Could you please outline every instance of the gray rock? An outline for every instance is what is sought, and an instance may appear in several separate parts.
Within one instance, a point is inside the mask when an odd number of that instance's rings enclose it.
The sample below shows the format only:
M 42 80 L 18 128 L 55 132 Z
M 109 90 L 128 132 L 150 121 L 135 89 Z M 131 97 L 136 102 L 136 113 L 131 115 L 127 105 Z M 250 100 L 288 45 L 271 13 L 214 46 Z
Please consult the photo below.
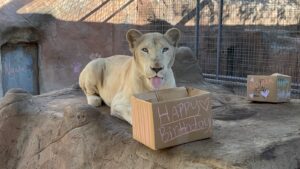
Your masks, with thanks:
M 198 62 L 195 57 L 192 50 L 188 47 L 179 47 L 177 50 L 176 54 L 176 58 L 173 67 L 172 67 L 176 81 L 177 82 L 191 82 L 189 83 L 201 82 L 203 81 L 202 72 L 199 66 Z

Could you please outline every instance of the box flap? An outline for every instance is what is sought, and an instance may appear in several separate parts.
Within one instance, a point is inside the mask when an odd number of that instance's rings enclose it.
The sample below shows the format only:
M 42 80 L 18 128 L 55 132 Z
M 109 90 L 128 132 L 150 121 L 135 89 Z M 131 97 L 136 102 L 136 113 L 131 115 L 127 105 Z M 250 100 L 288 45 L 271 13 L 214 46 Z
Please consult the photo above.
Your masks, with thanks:
M 181 98 L 189 96 L 188 95 L 187 89 L 184 87 L 179 87 L 177 88 L 173 88 L 156 91 L 146 92 L 148 93 L 143 93 L 135 95 L 135 97 L 136 97 L 143 100 L 154 103 L 156 102 L 167 101 L 176 99 Z
M 151 91 L 146 93 L 142 93 L 134 95 L 137 98 L 143 100 L 147 102 L 156 103 L 161 102 L 165 102 L 177 100 L 182 98 L 198 96 L 198 95 L 209 94 L 209 92 L 190 87 L 176 87 L 178 88 L 162 89 L 164 90 L 155 91 Z
M 188 95 L 187 89 L 184 87 L 177 87 L 179 88 L 174 88 L 170 89 L 162 90 L 154 92 L 156 95 L 157 99 L 159 102 L 164 101 L 174 100 L 177 99 L 187 97 Z
M 156 92 L 150 92 L 146 93 L 136 94 L 135 97 L 142 100 L 150 102 L 154 103 L 152 102 L 158 102 L 157 97 L 155 93 Z
M 204 94 L 208 94 L 210 92 L 202 90 L 190 87 L 187 88 L 188 96 L 190 96 L 191 97 Z
M 290 77 L 290 76 L 278 73 L 274 73 L 270 76 L 279 76 Z

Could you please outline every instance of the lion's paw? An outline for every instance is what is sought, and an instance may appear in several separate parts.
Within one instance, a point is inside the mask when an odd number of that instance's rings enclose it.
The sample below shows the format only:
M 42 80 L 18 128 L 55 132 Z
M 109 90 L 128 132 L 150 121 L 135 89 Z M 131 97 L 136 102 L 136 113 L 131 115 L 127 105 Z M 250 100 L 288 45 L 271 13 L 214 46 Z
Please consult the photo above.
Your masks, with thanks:
M 99 96 L 95 96 L 93 95 L 91 96 L 87 96 L 87 100 L 88 104 L 93 106 L 97 107 L 101 106 L 102 102 L 102 100 Z

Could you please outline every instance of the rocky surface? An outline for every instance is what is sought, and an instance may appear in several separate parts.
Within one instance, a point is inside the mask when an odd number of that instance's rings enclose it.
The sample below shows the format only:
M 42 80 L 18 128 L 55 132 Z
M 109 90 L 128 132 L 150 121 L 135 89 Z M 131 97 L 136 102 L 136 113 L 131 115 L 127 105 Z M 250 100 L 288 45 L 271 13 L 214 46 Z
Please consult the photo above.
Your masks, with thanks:
M 203 83 L 201 85 L 193 84 L 197 87 L 211 90 L 214 116 L 214 136 L 210 139 L 197 141 L 158 151 L 151 150 L 131 138 L 131 126 L 124 122 L 109 115 L 109 107 L 95 108 L 87 105 L 83 93 L 77 86 L 37 96 L 33 96 L 21 90 L 16 89 L 10 90 L 0 102 L 0 169 L 32 169 L 37 168 L 58 169 L 112 168 L 132 168 L 136 169 L 147 168 L 194 168 L 214 169 L 233 168 L 266 168 L 298 169 L 300 165 L 300 101 L 296 100 L 283 104 L 268 104 L 250 103 L 242 97 L 236 96 L 218 87 Z

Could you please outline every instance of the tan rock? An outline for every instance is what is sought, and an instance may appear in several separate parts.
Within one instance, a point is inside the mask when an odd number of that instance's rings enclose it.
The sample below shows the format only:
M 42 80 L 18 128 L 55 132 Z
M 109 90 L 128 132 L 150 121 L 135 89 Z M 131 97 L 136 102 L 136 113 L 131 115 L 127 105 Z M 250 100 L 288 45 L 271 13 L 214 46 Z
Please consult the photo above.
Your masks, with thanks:
M 222 95 L 213 92 L 214 130 L 214 135 L 212 139 L 197 141 L 158 151 L 153 151 L 132 139 L 131 128 L 127 123 L 109 115 L 109 108 L 104 106 L 97 109 L 86 104 L 83 93 L 75 87 L 33 97 L 21 90 L 14 90 L 7 93 L 0 103 L 0 169 L 24 169 L 41 168 L 52 169 L 127 168 L 139 169 L 144 168 L 202 168 L 206 169 L 239 168 L 271 168 L 275 166 L 279 168 L 299 168 L 300 149 L 299 145 L 300 139 L 300 127 L 299 100 L 293 100 L 289 103 L 283 104 L 254 104 L 247 101 L 242 97 L 231 95 L 224 91 Z M 202 89 L 207 86 L 197 86 Z

